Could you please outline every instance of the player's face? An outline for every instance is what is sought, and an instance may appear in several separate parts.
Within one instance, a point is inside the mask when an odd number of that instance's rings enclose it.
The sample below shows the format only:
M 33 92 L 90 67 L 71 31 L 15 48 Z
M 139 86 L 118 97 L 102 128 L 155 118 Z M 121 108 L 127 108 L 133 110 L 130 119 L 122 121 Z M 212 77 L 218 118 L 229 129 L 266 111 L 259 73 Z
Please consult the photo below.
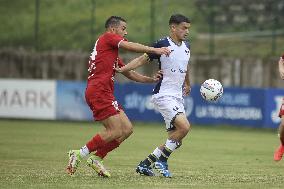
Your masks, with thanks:
M 178 40 L 186 40 L 187 37 L 189 33 L 190 23 L 184 22 L 181 23 L 177 25 L 175 25 L 171 28 L 173 29 L 173 33 L 174 33 Z
M 126 22 L 120 21 L 120 24 L 116 27 L 114 28 L 114 32 L 119 35 L 123 37 L 127 35 L 127 29 L 126 31 L 127 26 Z

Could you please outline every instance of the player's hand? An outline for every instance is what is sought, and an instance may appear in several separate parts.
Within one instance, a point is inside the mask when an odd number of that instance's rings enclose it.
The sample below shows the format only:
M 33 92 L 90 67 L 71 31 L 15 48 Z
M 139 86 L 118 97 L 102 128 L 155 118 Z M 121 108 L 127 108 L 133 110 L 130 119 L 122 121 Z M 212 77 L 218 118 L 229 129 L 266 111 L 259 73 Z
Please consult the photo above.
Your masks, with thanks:
M 191 91 L 191 87 L 188 85 L 184 85 L 183 92 L 183 96 L 188 96 L 189 95 Z
M 165 54 L 163 55 L 169 56 L 171 52 L 170 49 L 169 49 L 166 47 L 162 47 L 160 48 L 155 48 L 154 53 L 155 51 L 155 54 L 162 55 Z
M 122 68 L 118 67 L 116 67 L 114 68 L 116 72 L 121 73 L 123 72 Z
M 121 73 L 125 72 L 126 70 L 125 71 L 125 66 L 120 67 L 117 65 L 114 69 L 116 72 Z
M 159 70 L 153 77 L 154 82 L 158 82 L 163 76 L 163 71 L 161 70 Z

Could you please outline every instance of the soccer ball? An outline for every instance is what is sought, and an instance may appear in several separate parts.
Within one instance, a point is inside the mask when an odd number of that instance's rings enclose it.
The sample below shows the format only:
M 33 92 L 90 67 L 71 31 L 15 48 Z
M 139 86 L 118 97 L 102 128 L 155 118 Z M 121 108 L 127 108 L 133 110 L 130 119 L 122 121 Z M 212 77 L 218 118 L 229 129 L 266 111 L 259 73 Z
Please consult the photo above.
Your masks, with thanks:
M 200 91 L 202 98 L 208 101 L 216 101 L 221 97 L 223 93 L 223 89 L 222 84 L 218 81 L 214 79 L 209 79 L 205 81 L 204 82 L 201 86 Z

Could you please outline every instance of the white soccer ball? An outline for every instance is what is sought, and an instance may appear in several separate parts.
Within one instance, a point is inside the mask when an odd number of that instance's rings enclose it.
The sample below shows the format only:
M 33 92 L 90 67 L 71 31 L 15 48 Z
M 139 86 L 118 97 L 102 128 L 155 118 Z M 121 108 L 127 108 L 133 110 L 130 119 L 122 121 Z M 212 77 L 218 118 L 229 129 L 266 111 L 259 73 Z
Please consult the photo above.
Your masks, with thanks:
M 200 91 L 202 98 L 208 101 L 216 101 L 222 96 L 223 92 L 223 88 L 222 84 L 218 81 L 214 79 L 209 79 L 205 81 L 204 82 L 201 86 Z

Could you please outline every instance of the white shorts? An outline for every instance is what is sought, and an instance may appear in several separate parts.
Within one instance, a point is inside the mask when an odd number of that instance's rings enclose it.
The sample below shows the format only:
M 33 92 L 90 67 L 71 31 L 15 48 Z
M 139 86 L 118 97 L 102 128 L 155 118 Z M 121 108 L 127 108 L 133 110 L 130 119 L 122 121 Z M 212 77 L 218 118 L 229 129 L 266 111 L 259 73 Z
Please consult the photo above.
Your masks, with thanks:
M 177 115 L 182 113 L 185 114 L 184 104 L 184 100 L 180 98 L 178 98 L 171 96 L 163 96 L 161 97 L 152 97 L 152 100 L 151 100 L 154 105 L 155 109 L 161 113 L 164 119 L 166 126 L 167 131 L 170 131 L 175 129 L 175 127 L 173 124 L 174 121 Z

